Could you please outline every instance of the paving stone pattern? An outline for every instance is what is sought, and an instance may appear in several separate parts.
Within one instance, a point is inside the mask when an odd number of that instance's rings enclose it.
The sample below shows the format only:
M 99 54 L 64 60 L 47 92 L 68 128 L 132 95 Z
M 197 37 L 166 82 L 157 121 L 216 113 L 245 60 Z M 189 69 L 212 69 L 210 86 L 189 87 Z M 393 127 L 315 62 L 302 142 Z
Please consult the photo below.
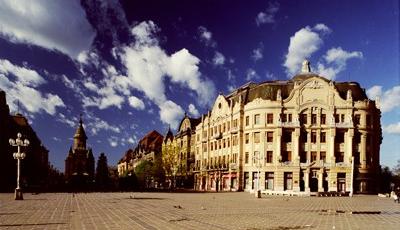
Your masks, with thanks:
M 13 194 L 0 194 L 0 229 L 117 229 L 204 229 L 208 230 L 219 229 L 268 229 L 272 230 L 297 229 L 400 229 L 400 205 L 389 198 L 381 198 L 377 196 L 333 197 L 283 197 L 269 196 L 258 199 L 251 194 L 243 193 L 86 193 L 72 194 L 68 193 L 40 194 L 24 194 L 25 201 L 13 201 Z M 367 214 L 378 210 L 381 214 Z M 351 214 L 356 211 L 362 214 Z

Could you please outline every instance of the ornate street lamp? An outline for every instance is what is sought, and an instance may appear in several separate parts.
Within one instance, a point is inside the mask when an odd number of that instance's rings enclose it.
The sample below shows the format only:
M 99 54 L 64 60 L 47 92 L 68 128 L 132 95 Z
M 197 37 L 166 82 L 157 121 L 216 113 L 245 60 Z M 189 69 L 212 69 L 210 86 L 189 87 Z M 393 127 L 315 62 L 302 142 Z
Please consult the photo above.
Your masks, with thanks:
M 20 187 L 20 160 L 24 159 L 26 155 L 24 152 L 21 152 L 21 147 L 25 147 L 29 145 L 29 141 L 28 139 L 22 140 L 21 137 L 22 137 L 21 133 L 18 133 L 17 135 L 17 139 L 9 139 L 9 144 L 12 146 L 16 146 L 18 151 L 14 153 L 13 154 L 14 159 L 17 159 L 17 187 L 15 190 L 15 200 L 23 200 L 23 195 L 22 190 Z

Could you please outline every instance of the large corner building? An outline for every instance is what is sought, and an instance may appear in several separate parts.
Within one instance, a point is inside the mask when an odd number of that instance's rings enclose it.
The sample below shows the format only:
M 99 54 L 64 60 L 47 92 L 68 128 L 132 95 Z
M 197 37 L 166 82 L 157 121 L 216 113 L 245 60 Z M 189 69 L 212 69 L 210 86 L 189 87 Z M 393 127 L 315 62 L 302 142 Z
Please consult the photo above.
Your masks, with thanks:
M 381 130 L 379 105 L 368 99 L 363 88 L 356 82 L 334 82 L 311 72 L 309 61 L 304 61 L 301 73 L 286 81 L 270 81 L 257 84 L 249 83 L 237 89 L 227 96 L 219 95 L 210 111 L 201 117 L 201 121 L 195 128 L 196 142 L 195 146 L 194 189 L 202 190 L 253 191 L 258 188 L 264 191 L 301 192 L 352 192 L 359 193 L 374 192 L 376 187 L 376 176 L 379 169 L 379 153 L 382 136 Z

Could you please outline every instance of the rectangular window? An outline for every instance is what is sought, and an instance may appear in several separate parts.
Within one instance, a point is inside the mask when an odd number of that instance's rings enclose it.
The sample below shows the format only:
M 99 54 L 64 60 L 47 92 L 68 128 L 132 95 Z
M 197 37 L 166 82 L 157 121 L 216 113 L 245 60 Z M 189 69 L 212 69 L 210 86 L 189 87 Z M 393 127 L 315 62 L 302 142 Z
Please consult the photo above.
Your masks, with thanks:
M 246 116 L 245 121 L 245 125 L 248 126 L 249 126 L 250 120 L 249 121 L 249 116 Z
M 255 132 L 254 135 L 254 143 L 260 143 L 260 132 Z
M 230 131 L 230 121 L 228 121 L 227 124 L 227 131 Z
M 314 131 L 312 131 L 311 134 L 311 141 L 312 143 L 316 143 L 317 137 L 317 133 Z
M 270 142 L 268 143 L 273 142 L 273 132 L 267 132 L 267 142 Z
M 283 151 L 282 154 L 282 161 L 285 162 L 291 162 L 291 151 Z
M 274 188 L 274 173 L 272 172 L 266 172 L 265 175 L 266 180 L 265 181 L 265 188 L 269 190 L 273 190 Z
M 244 172 L 244 189 L 248 189 L 249 179 L 249 172 Z
M 292 114 L 288 114 L 288 122 L 292 122 Z
M 345 115 L 343 114 L 341 114 L 341 121 L 342 123 L 345 122 Z
M 245 152 L 245 164 L 248 164 L 249 162 L 249 153 L 247 152 Z
M 233 122 L 233 126 L 235 129 L 238 125 L 237 119 L 236 118 Z
M 311 124 L 316 125 L 317 123 L 317 114 L 312 114 L 311 117 Z
M 252 175 L 253 176 L 252 180 L 253 178 L 252 183 L 252 189 L 254 189 L 256 184 L 257 182 L 258 184 L 257 176 L 258 178 L 258 173 L 257 172 L 253 172 Z
M 255 151 L 253 155 L 253 165 L 257 165 L 259 160 L 259 151 Z
M 342 163 L 344 160 L 344 152 L 336 152 L 335 155 L 336 159 L 336 163 Z
M 227 140 L 223 139 L 223 148 L 226 148 L 226 141 Z
M 273 163 L 273 152 L 271 151 L 267 151 L 267 154 L 266 159 L 267 163 Z
M 301 142 L 306 143 L 307 141 L 307 135 L 308 135 L 307 131 L 303 130 L 302 130 L 300 134 L 300 140 Z
M 293 176 L 291 172 L 284 172 L 284 182 L 285 180 L 284 186 L 284 190 L 292 190 L 292 180 Z
M 360 123 L 360 114 L 356 114 L 354 118 L 354 123 L 355 125 L 359 125 Z
M 354 164 L 359 165 L 360 163 L 360 152 L 356 152 L 352 153 L 354 154 Z
M 326 141 L 326 132 L 321 132 L 320 135 L 320 141 L 321 143 L 325 143 Z
M 301 114 L 301 124 L 307 124 L 307 114 Z
M 302 163 L 306 163 L 307 161 L 307 152 L 302 151 L 301 153 L 300 151 L 300 162 Z
M 256 125 L 260 124 L 260 114 L 256 114 L 255 116 L 254 114 L 254 124 Z
M 229 149 L 230 145 L 230 138 L 228 138 L 227 142 L 227 146 Z
M 335 123 L 339 123 L 340 122 L 339 118 L 339 114 L 335 114 Z
M 249 133 L 246 133 L 245 136 L 245 144 L 249 144 Z
M 320 160 L 325 163 L 326 163 L 326 152 L 325 151 L 321 151 L 320 154 Z
M 313 151 L 311 153 L 311 162 L 317 161 L 317 152 Z
M 321 114 L 321 124 L 326 124 L 326 114 Z
M 287 122 L 287 114 L 281 114 L 281 122 Z
M 233 137 L 233 146 L 237 146 L 238 142 L 238 137 L 239 136 L 235 135 Z
M 273 114 L 272 113 L 268 113 L 267 116 L 267 124 L 273 124 Z
M 283 138 L 283 142 L 288 143 L 292 142 L 292 132 L 290 131 L 284 131 L 283 133 L 282 140 Z
M 335 143 L 344 143 L 344 132 L 336 132 L 335 139 Z

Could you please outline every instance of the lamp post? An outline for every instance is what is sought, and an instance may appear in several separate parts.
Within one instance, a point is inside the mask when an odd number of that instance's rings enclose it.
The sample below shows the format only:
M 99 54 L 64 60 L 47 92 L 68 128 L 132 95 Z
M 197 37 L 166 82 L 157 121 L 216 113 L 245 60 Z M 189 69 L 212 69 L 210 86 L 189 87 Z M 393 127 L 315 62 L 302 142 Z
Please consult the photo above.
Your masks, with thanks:
M 28 139 L 22 140 L 21 137 L 22 137 L 21 133 L 18 133 L 17 135 L 17 139 L 9 139 L 9 144 L 12 146 L 17 147 L 17 152 L 13 153 L 14 160 L 15 159 L 17 159 L 17 187 L 15 190 L 15 200 L 23 200 L 23 195 L 22 190 L 20 187 L 20 160 L 24 159 L 26 155 L 24 152 L 21 152 L 21 147 L 25 147 L 29 145 L 29 141 Z

